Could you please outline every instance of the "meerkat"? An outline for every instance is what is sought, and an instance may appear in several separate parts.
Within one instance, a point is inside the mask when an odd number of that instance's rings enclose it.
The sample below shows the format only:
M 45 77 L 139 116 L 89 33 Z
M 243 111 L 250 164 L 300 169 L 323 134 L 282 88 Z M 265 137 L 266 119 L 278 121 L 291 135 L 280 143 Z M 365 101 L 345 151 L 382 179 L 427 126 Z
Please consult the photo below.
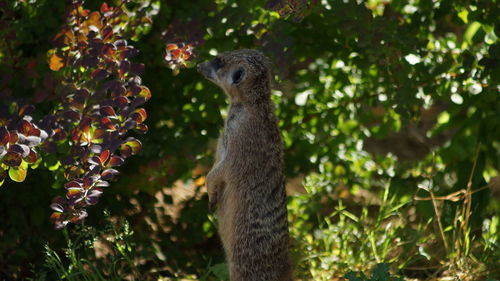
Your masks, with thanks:
M 219 54 L 216 58 L 198 65 L 198 71 L 206 78 L 222 88 L 229 100 L 229 108 L 223 132 L 218 142 L 215 164 L 207 175 L 206 180 L 210 206 L 215 207 L 219 223 L 218 230 L 228 262 L 230 281 L 292 281 L 292 273 L 289 255 L 289 236 L 283 168 L 283 146 L 271 96 L 271 70 L 269 60 L 257 50 L 238 50 Z

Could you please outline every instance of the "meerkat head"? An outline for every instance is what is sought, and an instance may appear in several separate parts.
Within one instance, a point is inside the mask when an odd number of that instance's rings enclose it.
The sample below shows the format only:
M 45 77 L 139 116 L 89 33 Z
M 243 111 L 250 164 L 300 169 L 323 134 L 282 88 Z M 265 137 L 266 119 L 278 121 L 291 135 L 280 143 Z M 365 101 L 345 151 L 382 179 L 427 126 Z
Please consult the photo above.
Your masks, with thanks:
M 270 81 L 271 77 L 270 64 L 267 58 L 261 52 L 254 50 L 238 50 L 221 53 L 213 60 L 204 62 L 198 65 L 198 71 L 206 78 L 222 88 L 231 101 L 237 102 L 250 103 L 255 102 L 262 99 L 269 98 L 270 94 Z

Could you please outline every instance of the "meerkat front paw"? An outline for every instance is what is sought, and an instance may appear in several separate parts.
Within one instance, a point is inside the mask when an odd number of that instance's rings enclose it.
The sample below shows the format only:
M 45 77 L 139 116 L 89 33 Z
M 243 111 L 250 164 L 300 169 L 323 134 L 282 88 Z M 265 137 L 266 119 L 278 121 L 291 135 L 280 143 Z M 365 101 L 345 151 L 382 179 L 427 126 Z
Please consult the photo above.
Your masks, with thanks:
M 216 183 L 212 173 L 209 172 L 206 177 L 206 185 L 209 198 L 209 211 L 212 212 L 215 210 L 217 204 L 218 194 L 218 188 L 217 183 Z
M 211 195 L 209 192 L 209 201 L 208 208 L 209 212 L 213 213 L 216 210 L 218 201 L 218 197 L 217 192 L 213 192 Z

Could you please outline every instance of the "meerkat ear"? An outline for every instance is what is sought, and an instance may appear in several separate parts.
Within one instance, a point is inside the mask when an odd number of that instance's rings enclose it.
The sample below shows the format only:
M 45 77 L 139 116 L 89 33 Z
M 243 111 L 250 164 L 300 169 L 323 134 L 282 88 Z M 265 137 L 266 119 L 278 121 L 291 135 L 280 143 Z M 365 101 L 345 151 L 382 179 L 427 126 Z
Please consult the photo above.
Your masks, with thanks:
M 237 84 L 242 81 L 243 78 L 245 73 L 243 72 L 245 71 L 241 68 L 238 69 L 232 73 L 232 82 L 233 84 Z

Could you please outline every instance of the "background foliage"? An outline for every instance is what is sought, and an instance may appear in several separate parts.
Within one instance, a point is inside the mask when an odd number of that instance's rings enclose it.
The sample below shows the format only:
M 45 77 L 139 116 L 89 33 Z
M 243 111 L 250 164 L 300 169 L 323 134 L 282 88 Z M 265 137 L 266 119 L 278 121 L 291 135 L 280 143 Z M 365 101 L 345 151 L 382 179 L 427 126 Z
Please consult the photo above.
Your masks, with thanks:
M 97 0 L 80 1 L 20 0 L 0 0 L 0 73 L 0 183 L 0 214 L 0 275 L 2 279 L 137 280 L 225 279 L 226 272 L 213 218 L 208 213 L 203 177 L 213 160 L 214 145 L 224 118 L 226 101 L 220 90 L 200 77 L 192 67 L 197 62 L 211 58 L 219 52 L 241 48 L 260 48 L 275 64 L 276 84 L 273 97 L 284 140 L 293 251 L 297 278 L 304 280 L 336 280 L 350 270 L 368 272 L 375 267 L 373 278 L 390 278 L 381 263 L 388 263 L 392 272 L 405 278 L 480 280 L 499 277 L 500 116 L 499 81 L 500 77 L 499 8 L 497 1 L 377 1 L 307 1 L 303 0 L 235 1 L 110 1 L 108 6 Z M 70 207 L 77 201 L 92 205 L 97 202 L 84 196 L 94 189 L 100 203 L 84 211 L 90 214 L 83 225 L 71 225 L 62 231 L 55 231 L 49 219 L 53 197 L 65 195 Z M 119 165 L 140 140 L 142 152 L 126 160 L 110 187 L 97 186 L 97 175 L 111 166 L 110 157 Z M 99 150 L 88 145 L 88 152 L 82 154 L 80 132 L 107 131 Z M 81 213 L 65 213 L 62 205 L 52 205 L 57 212 L 72 215 L 52 217 L 59 225 L 85 217 Z M 124 134 L 143 122 L 147 111 L 149 131 L 146 135 Z M 142 109 L 128 108 L 138 94 L 138 105 L 150 98 L 148 92 L 135 89 L 149 89 L 152 96 Z M 137 56 L 121 56 L 122 49 L 132 44 Z M 83 89 L 88 91 L 89 98 L 67 100 Z M 57 149 L 49 145 L 58 131 L 65 136 L 55 140 Z M 75 41 L 61 41 L 69 30 Z M 47 119 L 54 118 L 60 122 L 47 126 Z M 108 11 L 115 6 L 119 17 Z M 172 46 L 184 47 L 181 54 Z M 295 184 L 304 178 L 304 187 Z M 136 123 L 127 125 L 128 116 Z M 119 101 L 109 105 L 109 98 Z

